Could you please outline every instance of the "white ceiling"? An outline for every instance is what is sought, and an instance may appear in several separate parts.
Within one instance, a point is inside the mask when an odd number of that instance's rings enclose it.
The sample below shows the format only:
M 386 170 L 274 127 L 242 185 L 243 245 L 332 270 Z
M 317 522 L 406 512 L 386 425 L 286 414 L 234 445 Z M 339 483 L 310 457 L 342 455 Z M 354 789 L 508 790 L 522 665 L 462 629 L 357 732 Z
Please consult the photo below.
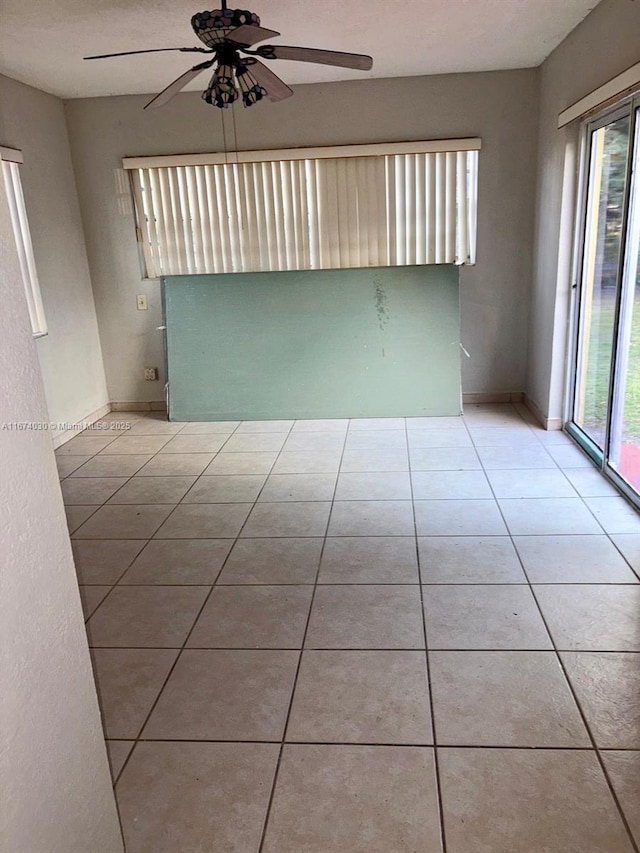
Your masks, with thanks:
M 366 73 L 302 63 L 280 61 L 269 65 L 289 84 L 353 79 L 492 70 L 537 66 L 597 4 L 598 0 L 406 0 L 402 3 L 377 0 L 313 0 L 253 0 L 247 5 L 262 18 L 262 24 L 283 34 L 273 42 L 372 54 L 374 69 Z M 190 27 L 190 17 L 206 5 L 196 0 L 102 0 L 97 4 L 81 0 L 2 0 L 2 25 L 0 29 L 0 72 L 58 96 L 69 98 L 158 92 L 194 62 L 189 54 L 167 53 L 82 62 L 83 55 L 170 46 L 196 46 L 200 43 Z M 187 88 L 203 89 L 200 77 Z M 217 0 L 210 0 L 209 8 L 220 8 Z

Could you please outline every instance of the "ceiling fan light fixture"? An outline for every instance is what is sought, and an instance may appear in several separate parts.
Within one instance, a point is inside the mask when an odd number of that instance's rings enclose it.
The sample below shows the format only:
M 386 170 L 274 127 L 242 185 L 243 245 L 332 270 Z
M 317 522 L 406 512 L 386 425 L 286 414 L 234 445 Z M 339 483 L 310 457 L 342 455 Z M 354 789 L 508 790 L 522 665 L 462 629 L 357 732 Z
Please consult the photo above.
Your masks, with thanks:
M 274 103 L 293 96 L 293 90 L 258 57 L 271 61 L 281 59 L 307 62 L 366 71 L 371 69 L 374 60 L 368 55 L 301 47 L 263 44 L 257 48 L 253 47 L 269 38 L 280 36 L 279 32 L 262 27 L 258 15 L 248 10 L 224 8 L 196 13 L 191 18 L 192 27 L 196 35 L 206 47 L 170 47 L 130 51 L 83 57 L 91 60 L 167 51 L 176 51 L 205 54 L 208 58 L 184 72 L 144 106 L 145 109 L 164 106 L 202 72 L 218 65 L 208 87 L 201 96 L 209 104 L 225 109 L 242 95 L 244 107 L 251 106 L 267 97 Z
M 237 100 L 239 94 L 235 82 L 233 74 L 233 67 L 226 65 L 220 65 L 212 77 L 208 88 L 203 92 L 202 97 L 207 103 L 214 105 L 220 108 L 226 108 Z
M 246 66 L 240 65 L 237 69 L 237 80 L 242 94 L 243 106 L 250 107 L 268 95 L 267 90 L 259 84 L 257 80 Z
M 260 26 L 260 17 L 248 10 L 224 8 L 197 13 L 191 17 L 191 25 L 198 38 L 208 47 L 213 47 L 224 41 L 232 29 L 242 26 Z

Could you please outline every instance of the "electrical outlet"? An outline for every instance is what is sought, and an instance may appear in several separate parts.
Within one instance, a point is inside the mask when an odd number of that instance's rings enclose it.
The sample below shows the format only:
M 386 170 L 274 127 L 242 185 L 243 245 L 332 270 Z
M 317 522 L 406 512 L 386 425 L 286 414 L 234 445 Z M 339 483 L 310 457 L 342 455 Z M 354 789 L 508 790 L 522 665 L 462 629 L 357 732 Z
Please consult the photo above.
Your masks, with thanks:
M 147 296 L 145 294 L 141 294 L 136 296 L 137 302 L 137 310 L 148 310 Z
M 145 380 L 150 381 L 155 381 L 159 379 L 158 373 L 158 369 L 154 367 L 145 367 L 144 370 L 144 376 Z

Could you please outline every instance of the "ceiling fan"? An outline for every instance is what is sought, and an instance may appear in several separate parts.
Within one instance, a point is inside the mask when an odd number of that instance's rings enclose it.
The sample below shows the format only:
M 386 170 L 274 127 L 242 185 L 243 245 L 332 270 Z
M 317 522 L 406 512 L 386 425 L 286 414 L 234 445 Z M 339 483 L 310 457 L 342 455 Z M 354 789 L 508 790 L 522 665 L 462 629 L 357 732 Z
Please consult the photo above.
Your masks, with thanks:
M 196 35 L 207 47 L 160 48 L 84 57 L 89 60 L 145 53 L 169 51 L 194 52 L 210 54 L 212 58 L 194 66 L 181 75 L 145 105 L 145 109 L 161 107 L 169 101 L 200 73 L 216 65 L 208 87 L 201 95 L 205 101 L 220 108 L 226 108 L 237 100 L 241 93 L 244 107 L 249 107 L 266 97 L 273 101 L 285 100 L 294 92 L 260 60 L 286 59 L 363 70 L 371 69 L 373 62 L 371 56 L 308 48 L 277 45 L 262 45 L 253 50 L 249 49 L 255 44 L 281 34 L 260 26 L 260 19 L 256 14 L 246 10 L 225 8 L 197 13 L 190 20 Z

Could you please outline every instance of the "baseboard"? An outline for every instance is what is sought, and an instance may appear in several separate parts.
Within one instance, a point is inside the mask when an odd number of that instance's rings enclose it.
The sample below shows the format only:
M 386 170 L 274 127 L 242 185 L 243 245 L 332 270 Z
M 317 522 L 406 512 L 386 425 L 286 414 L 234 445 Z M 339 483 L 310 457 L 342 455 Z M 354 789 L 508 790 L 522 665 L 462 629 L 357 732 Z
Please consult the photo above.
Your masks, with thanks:
M 68 425 L 67 429 L 53 434 L 53 442 L 55 450 L 76 436 L 82 431 L 111 412 L 166 412 L 166 405 L 164 401 L 154 401 L 152 402 L 113 402 L 105 404 L 89 414 L 77 423 Z
M 464 404 L 520 403 L 525 402 L 525 396 L 523 392 L 474 392 L 470 393 L 463 393 L 462 398 Z M 111 403 L 111 411 L 120 412 L 135 412 L 166 411 L 166 405 L 164 401 L 141 402 L 137 401 L 115 401 Z
M 165 401 L 139 402 L 135 401 L 125 402 L 116 401 L 111 403 L 111 411 L 122 412 L 137 412 L 166 411 L 166 406 Z
M 56 432 L 53 436 L 53 444 L 56 449 L 78 435 L 82 430 L 91 425 L 107 414 L 111 411 L 111 404 L 107 403 L 92 412 L 86 416 L 80 421 L 72 425 L 70 424 L 64 431 Z
M 524 396 L 523 392 L 501 392 L 497 393 L 485 392 L 473 392 L 471 393 L 463 393 L 462 397 L 465 404 L 480 404 L 503 403 L 518 403 L 523 402 Z
M 537 404 L 526 394 L 524 396 L 524 403 L 527 408 L 532 414 L 537 422 L 546 430 L 561 430 L 563 426 L 563 422 L 561 418 L 549 418 L 545 415 Z

